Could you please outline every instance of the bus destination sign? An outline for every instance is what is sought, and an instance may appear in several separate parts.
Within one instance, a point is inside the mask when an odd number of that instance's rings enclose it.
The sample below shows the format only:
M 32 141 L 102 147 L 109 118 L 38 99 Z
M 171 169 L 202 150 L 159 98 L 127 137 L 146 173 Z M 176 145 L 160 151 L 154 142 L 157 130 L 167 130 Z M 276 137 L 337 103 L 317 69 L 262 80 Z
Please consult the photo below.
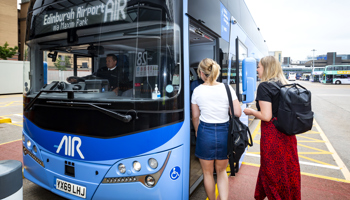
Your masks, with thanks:
M 58 10 L 43 12 L 39 18 L 42 30 L 37 30 L 37 34 L 41 34 L 49 32 L 53 32 L 66 29 L 77 28 L 94 24 L 125 20 L 126 18 L 126 14 L 127 0 L 109 0 L 106 4 L 101 1 L 90 2 L 78 6 L 70 7 L 69 10 Z

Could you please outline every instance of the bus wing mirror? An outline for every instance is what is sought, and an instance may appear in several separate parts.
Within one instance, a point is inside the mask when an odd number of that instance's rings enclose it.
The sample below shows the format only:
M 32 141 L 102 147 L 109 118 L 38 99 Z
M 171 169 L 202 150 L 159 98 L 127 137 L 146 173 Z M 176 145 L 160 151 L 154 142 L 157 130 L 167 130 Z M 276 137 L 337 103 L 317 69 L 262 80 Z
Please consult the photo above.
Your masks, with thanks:
M 48 53 L 48 57 L 52 59 L 52 62 L 56 62 L 57 56 L 57 51 L 54 51 L 54 53 Z
M 95 46 L 91 44 L 87 49 L 89 54 L 94 55 L 92 56 L 97 55 L 104 55 L 104 53 L 105 51 L 103 46 Z

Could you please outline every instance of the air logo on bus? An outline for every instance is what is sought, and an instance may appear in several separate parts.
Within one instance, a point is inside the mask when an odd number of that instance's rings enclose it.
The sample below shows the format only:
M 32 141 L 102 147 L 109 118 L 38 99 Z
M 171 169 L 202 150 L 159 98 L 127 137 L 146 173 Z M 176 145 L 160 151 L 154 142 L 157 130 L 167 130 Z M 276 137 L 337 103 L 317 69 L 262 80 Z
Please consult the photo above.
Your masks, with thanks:
M 65 155 L 71 156 L 74 157 L 75 153 L 75 148 L 81 159 L 84 159 L 84 157 L 80 149 L 82 143 L 80 138 L 79 137 L 75 137 L 71 138 L 71 136 L 68 136 L 68 138 L 65 134 L 62 139 L 60 143 L 56 152 L 57 153 L 59 153 L 64 143 L 65 145 Z M 75 145 L 76 141 L 78 143 Z

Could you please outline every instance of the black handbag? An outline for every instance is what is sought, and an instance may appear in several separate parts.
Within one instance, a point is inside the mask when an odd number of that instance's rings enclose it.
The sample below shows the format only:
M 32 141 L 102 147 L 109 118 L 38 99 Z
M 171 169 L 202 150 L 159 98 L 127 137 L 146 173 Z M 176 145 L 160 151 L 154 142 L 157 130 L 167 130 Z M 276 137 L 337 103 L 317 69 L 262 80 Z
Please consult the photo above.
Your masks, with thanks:
M 253 146 L 253 142 L 249 128 L 244 124 L 241 122 L 239 118 L 234 115 L 234 112 L 232 98 L 230 90 L 228 85 L 226 83 L 225 86 L 227 93 L 231 112 L 229 124 L 229 128 L 227 146 L 227 156 L 229 160 L 230 168 L 231 172 L 231 176 L 235 176 L 235 175 L 239 170 L 239 161 L 247 146 Z M 250 139 L 249 141 L 248 139 L 248 135 Z

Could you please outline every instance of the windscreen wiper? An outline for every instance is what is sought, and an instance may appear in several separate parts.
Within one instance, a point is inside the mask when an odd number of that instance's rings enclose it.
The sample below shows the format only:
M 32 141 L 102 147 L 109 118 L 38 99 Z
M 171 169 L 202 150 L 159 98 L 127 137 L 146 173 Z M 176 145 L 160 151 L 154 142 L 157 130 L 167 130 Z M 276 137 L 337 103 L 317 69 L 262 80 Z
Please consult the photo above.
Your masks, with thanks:
M 47 103 L 56 104 L 66 105 L 71 106 L 86 106 L 91 107 L 97 110 L 110 116 L 126 123 L 131 121 L 132 118 L 131 115 L 124 115 L 117 112 L 111 111 L 107 109 L 97 106 L 100 105 L 104 105 L 108 106 L 112 104 L 108 103 L 99 103 L 81 102 L 72 102 L 54 101 L 47 101 Z
M 34 104 L 35 102 L 38 98 L 43 92 L 48 93 L 68 93 L 68 99 L 73 99 L 74 97 L 74 92 L 96 92 L 92 90 L 79 90 L 75 91 L 71 90 L 70 91 L 66 90 L 68 91 L 58 90 L 40 90 L 40 92 L 25 106 L 24 111 L 28 111 Z

